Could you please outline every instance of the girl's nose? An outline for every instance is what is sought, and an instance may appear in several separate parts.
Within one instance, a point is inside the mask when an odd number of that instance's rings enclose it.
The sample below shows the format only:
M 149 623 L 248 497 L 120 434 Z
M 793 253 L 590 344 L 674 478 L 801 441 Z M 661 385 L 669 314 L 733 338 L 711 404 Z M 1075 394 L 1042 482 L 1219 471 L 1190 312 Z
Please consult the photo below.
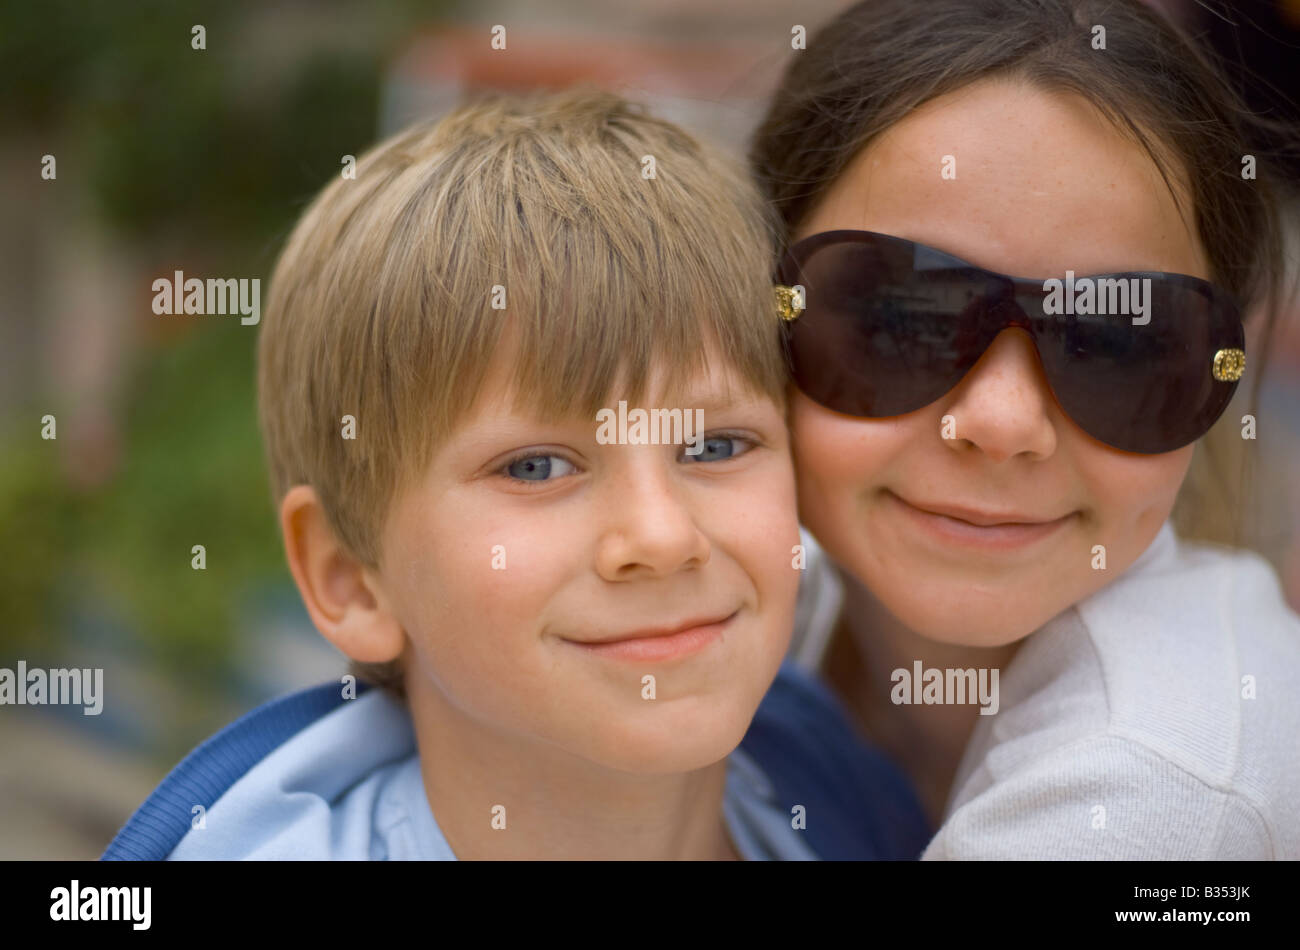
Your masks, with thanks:
M 943 416 L 952 416 L 941 424 L 941 434 L 954 450 L 965 451 L 974 446 L 996 463 L 1019 456 L 1035 459 L 1048 458 L 1055 450 L 1061 417 L 1031 338 L 1023 329 L 1009 328 L 1000 333 L 965 378 L 941 403 Z

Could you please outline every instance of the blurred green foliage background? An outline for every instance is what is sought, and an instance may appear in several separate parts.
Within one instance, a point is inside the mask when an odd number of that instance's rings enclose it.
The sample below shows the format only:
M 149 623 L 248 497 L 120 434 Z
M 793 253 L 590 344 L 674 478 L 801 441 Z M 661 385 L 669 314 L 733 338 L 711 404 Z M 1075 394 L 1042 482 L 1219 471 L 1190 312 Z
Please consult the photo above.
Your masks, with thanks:
M 402 42 L 444 5 L 393 0 L 364 3 L 201 3 L 152 0 L 132 4 L 4 0 L 0 34 L 0 115 L 7 140 L 40 146 L 22 159 L 34 168 L 42 150 L 58 156 L 58 188 L 83 189 L 94 225 L 141 264 L 143 282 L 185 265 L 200 274 L 262 278 L 263 301 L 273 260 L 302 207 L 338 170 L 342 154 L 359 154 L 376 140 L 384 70 Z M 242 603 L 262 589 L 288 584 L 261 454 L 254 382 L 255 329 L 230 318 L 177 318 L 161 333 L 144 292 L 131 306 L 144 329 L 128 361 L 114 407 L 117 464 L 110 477 L 88 486 L 60 475 L 60 442 L 40 440 L 38 421 L 56 395 L 37 384 L 0 414 L 0 599 L 7 616 L 0 628 L 0 657 L 58 653 L 75 609 L 129 631 L 129 639 L 171 676 L 213 678 L 230 664 Z M 207 574 L 191 570 L 191 547 L 207 546 Z M 3 320 L 40 320 L 8 301 Z M 192 25 L 206 28 L 206 50 L 192 49 Z

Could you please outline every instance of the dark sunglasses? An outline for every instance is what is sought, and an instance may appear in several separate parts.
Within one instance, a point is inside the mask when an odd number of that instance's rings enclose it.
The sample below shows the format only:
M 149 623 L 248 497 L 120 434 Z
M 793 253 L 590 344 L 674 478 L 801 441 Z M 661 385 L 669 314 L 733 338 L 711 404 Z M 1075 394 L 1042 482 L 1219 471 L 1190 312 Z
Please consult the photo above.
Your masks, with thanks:
M 908 240 L 867 231 L 837 230 L 815 234 L 790 246 L 777 269 L 777 302 L 783 321 L 786 350 L 796 384 L 809 398 L 834 411 L 860 417 L 892 417 L 925 407 L 956 387 L 1003 329 L 1018 327 L 1030 334 L 1054 396 L 1066 415 L 1093 438 L 1124 451 L 1154 455 L 1180 448 L 1202 436 L 1225 410 L 1245 369 L 1244 336 L 1238 305 L 1225 290 L 1193 276 L 1152 272 L 1131 272 L 1077 278 L 1048 290 L 1044 280 L 1013 277 L 984 270 L 941 251 Z M 1142 307 L 1129 290 L 1146 298 Z M 1142 320 L 1130 316 L 1140 306 Z

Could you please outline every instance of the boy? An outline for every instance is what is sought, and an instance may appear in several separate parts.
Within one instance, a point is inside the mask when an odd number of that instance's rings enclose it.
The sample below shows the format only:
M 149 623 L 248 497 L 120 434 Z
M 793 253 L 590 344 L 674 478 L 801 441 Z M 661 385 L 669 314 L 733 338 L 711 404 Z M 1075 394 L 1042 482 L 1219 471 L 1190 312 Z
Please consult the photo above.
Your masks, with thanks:
M 821 856 L 916 857 L 929 831 L 900 777 L 855 742 L 840 712 L 816 683 L 784 670 L 753 730 L 749 728 L 789 646 L 799 579 L 794 485 L 783 414 L 785 378 L 770 285 L 771 232 L 757 195 L 728 164 L 678 130 L 607 93 L 580 91 L 539 98 L 485 100 L 400 134 L 361 158 L 354 179 L 335 180 L 303 215 L 277 266 L 260 338 L 258 399 L 289 566 L 314 625 L 374 688 L 257 750 L 247 771 L 154 795 L 178 812 L 191 799 L 205 810 L 204 828 L 185 828 L 175 847 L 149 845 L 169 858 L 809 858 Z M 632 420 L 664 419 L 688 422 L 651 432 Z M 819 820 L 835 838 L 805 834 Z M 597 425 L 615 412 L 629 424 Z M 736 750 L 750 729 L 752 751 Z M 120 846 L 106 856 L 140 856 Z

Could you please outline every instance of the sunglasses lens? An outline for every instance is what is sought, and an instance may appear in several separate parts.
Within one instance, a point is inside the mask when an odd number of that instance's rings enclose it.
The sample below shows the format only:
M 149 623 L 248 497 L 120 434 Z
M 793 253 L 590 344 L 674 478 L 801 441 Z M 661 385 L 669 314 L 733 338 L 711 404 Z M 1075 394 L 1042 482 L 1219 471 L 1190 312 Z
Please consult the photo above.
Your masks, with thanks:
M 1143 322 L 1135 324 L 1131 313 L 1046 315 L 1043 294 L 1028 281 L 1012 281 L 925 246 L 883 234 L 844 231 L 816 235 L 793 247 L 781 266 L 780 282 L 804 287 L 804 311 L 786 327 L 786 345 L 796 384 L 809 398 L 834 411 L 860 417 L 890 417 L 922 409 L 956 387 L 1000 331 L 1012 323 L 1030 331 L 1056 399 L 1073 422 L 1093 438 L 1124 451 L 1155 455 L 1186 446 L 1204 434 L 1226 409 L 1238 383 L 1214 377 L 1214 359 L 1219 350 L 1244 348 L 1243 331 L 1235 304 L 1208 284 L 1175 275 L 1151 276 Z
M 1220 348 L 1242 348 L 1241 324 L 1224 300 L 1213 300 L 1203 289 L 1174 279 L 1152 279 L 1145 324 L 1133 324 L 1131 315 L 1076 315 L 1064 321 L 1043 321 L 1036 336 L 1039 352 L 1052 388 L 1064 412 L 1087 434 L 1115 448 L 1135 453 L 1157 454 L 1181 448 L 1203 435 L 1224 411 L 1236 388 L 1236 381 L 1218 381 L 1212 373 L 1214 354 Z
M 925 407 L 956 385 L 978 356 L 986 283 L 979 272 L 909 242 L 887 240 L 832 243 L 817 248 L 787 274 L 784 281 L 804 287 L 805 310 L 787 328 L 787 344 L 796 385 L 810 398 L 831 410 L 862 417 L 890 417 Z

